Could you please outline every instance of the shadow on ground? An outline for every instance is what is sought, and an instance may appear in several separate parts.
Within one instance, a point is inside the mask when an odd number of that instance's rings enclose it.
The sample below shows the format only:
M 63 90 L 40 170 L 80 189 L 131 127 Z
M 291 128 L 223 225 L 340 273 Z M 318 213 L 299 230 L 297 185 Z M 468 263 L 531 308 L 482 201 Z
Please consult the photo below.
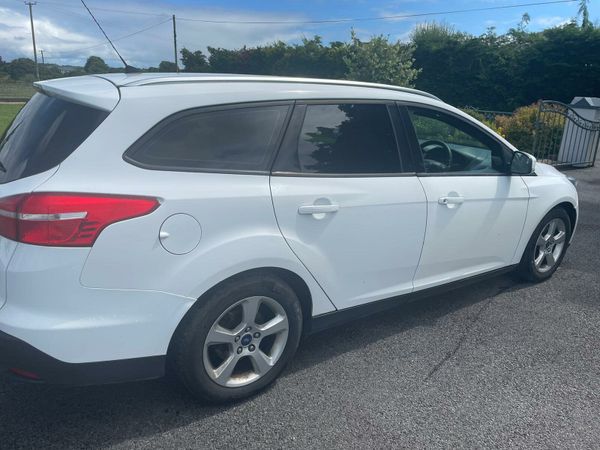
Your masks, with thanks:
M 166 432 L 232 409 L 240 405 L 212 406 L 199 404 L 184 391 L 167 380 L 160 380 L 114 385 L 71 388 L 25 383 L 11 379 L 0 381 L 0 421 L 4 445 L 10 448 L 18 447 L 27 441 L 27 447 L 35 443 L 41 446 L 56 445 L 63 447 L 102 447 L 140 437 Z M 414 327 L 435 327 L 439 318 L 466 307 L 479 306 L 471 320 L 476 322 L 478 314 L 500 293 L 526 286 L 518 283 L 510 276 L 500 276 L 493 279 L 398 307 L 385 312 L 313 335 L 304 340 L 295 358 L 282 377 L 307 370 L 342 354 L 404 332 Z M 450 351 L 432 368 L 429 376 L 451 356 Z M 29 436 L 23 436 L 19 431 L 25 428 L 31 431 Z M 260 395 L 245 402 L 260 399 Z M 459 338 L 455 352 L 461 342 Z M 269 388 L 263 395 L 269 395 Z

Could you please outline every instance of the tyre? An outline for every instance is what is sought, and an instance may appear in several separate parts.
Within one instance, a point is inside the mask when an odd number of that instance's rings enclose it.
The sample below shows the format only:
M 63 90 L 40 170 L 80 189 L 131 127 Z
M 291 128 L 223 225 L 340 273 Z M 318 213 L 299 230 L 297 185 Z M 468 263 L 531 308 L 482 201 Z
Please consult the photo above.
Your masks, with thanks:
M 546 215 L 535 230 L 525 250 L 518 269 L 518 274 L 524 279 L 529 281 L 538 282 L 543 281 L 551 277 L 560 264 L 566 251 L 571 234 L 571 226 L 570 219 L 566 211 L 562 208 L 555 208 Z
M 176 376 L 189 391 L 200 400 L 212 403 L 220 403 L 238 400 L 253 395 L 274 381 L 294 355 L 299 344 L 302 330 L 302 310 L 297 296 L 290 286 L 278 278 L 270 275 L 255 275 L 238 278 L 219 286 L 200 299 L 184 319 L 175 334 L 170 351 L 170 363 Z

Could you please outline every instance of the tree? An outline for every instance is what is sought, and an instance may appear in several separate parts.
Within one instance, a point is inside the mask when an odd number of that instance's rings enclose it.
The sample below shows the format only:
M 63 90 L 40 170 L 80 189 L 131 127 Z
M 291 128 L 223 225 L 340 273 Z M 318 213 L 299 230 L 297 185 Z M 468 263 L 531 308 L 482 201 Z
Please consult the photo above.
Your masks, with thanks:
M 525 29 L 530 22 L 531 18 L 530 16 L 526 11 L 522 16 L 517 28 L 520 31 L 525 31 Z
M 22 80 L 28 78 L 32 78 L 35 72 L 35 65 L 34 61 L 28 58 L 16 58 L 6 65 L 6 71 L 13 80 Z
M 84 71 L 89 74 L 105 73 L 109 71 L 109 66 L 105 63 L 103 59 L 97 56 L 90 56 L 87 60 L 84 66 Z
M 60 69 L 60 67 L 56 64 L 49 64 L 39 64 L 40 76 L 43 79 L 47 79 L 58 78 L 64 76 Z
M 158 71 L 161 72 L 175 72 L 177 71 L 177 67 L 175 63 L 170 61 L 163 61 L 165 60 L 161 61 L 158 67 Z
M 210 67 L 206 57 L 203 52 L 199 50 L 192 52 L 186 48 L 182 48 L 180 54 L 181 52 L 181 61 L 183 64 L 185 72 L 210 72 Z
M 360 40 L 352 29 L 351 42 L 348 47 L 347 55 L 343 59 L 347 67 L 346 79 L 385 83 L 403 86 L 412 86 L 419 71 L 412 66 L 414 61 L 412 57 L 414 49 L 412 45 L 404 44 L 399 41 L 393 44 L 389 42 L 388 38 L 382 35 L 372 37 L 370 41 L 364 42 Z
M 589 18 L 589 14 L 588 7 L 589 0 L 579 0 L 578 16 L 580 15 L 582 18 L 581 28 L 589 28 L 593 26 Z

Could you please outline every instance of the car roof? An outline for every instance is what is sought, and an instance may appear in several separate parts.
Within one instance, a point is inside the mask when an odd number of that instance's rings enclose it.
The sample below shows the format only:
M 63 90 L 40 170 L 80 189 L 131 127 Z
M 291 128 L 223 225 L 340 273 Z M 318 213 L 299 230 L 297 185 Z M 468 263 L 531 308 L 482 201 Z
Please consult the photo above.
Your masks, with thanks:
M 297 77 L 287 77 L 260 75 L 230 74 L 200 73 L 116 73 L 95 75 L 113 83 L 117 88 L 126 87 L 165 84 L 192 83 L 229 82 L 277 83 L 294 83 L 328 85 L 384 89 L 418 95 L 437 100 L 441 100 L 433 94 L 411 88 L 375 83 L 345 80 L 324 79 Z
M 242 101 L 258 101 L 257 98 L 276 100 L 283 96 L 287 99 L 291 91 L 300 98 L 307 99 L 324 95 L 333 98 L 368 98 L 391 99 L 422 102 L 448 106 L 438 98 L 431 94 L 411 88 L 358 81 L 255 75 L 192 73 L 113 73 L 54 79 L 34 82 L 34 87 L 43 93 L 81 104 L 109 111 L 113 110 L 123 95 L 129 92 L 139 98 L 161 95 L 168 91 L 181 95 L 198 99 L 194 94 L 202 94 L 202 100 L 208 104 L 213 100 L 233 100 L 238 97 Z M 209 100 L 205 93 L 213 94 L 213 99 Z M 306 90 L 308 86 L 312 86 L 310 93 Z

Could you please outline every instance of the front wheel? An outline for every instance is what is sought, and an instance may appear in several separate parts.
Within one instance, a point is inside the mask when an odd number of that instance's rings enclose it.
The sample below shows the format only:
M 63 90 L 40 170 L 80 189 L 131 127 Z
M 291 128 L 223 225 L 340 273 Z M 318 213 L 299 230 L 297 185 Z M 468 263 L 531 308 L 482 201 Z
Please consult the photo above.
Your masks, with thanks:
M 294 291 L 284 281 L 269 275 L 255 275 L 240 278 L 226 283 L 199 300 L 200 304 L 191 311 L 181 324 L 174 338 L 171 357 L 175 372 L 188 390 L 201 400 L 217 403 L 236 400 L 252 395 L 265 387 L 275 379 L 293 356 L 300 341 L 302 326 L 302 313 L 299 301 Z
M 519 266 L 519 275 L 529 281 L 539 282 L 550 278 L 557 269 L 561 262 L 566 251 L 571 234 L 571 225 L 569 216 L 563 208 L 555 208 L 548 213 L 542 220 L 534 232 L 526 248 Z

